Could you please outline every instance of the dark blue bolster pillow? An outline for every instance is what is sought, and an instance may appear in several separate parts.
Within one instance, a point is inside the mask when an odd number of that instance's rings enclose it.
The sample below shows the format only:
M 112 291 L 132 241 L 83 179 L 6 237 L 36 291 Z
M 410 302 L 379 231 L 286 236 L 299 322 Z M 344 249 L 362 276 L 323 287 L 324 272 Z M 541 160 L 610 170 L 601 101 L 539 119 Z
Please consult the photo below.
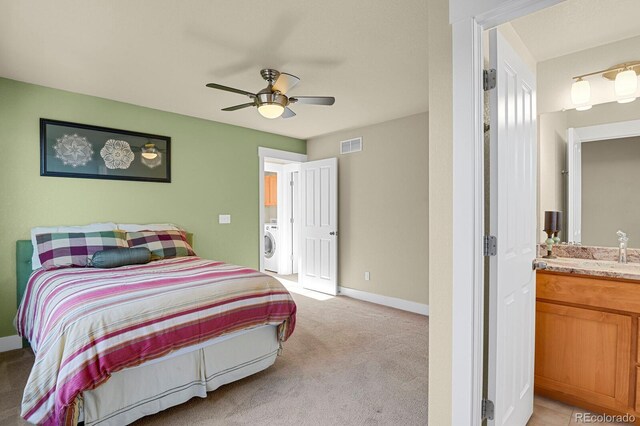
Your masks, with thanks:
M 148 263 L 151 259 L 151 251 L 146 247 L 138 247 L 134 248 L 122 248 L 102 250 L 95 253 L 92 258 L 90 264 L 92 267 L 99 268 L 112 268 L 129 265 Z

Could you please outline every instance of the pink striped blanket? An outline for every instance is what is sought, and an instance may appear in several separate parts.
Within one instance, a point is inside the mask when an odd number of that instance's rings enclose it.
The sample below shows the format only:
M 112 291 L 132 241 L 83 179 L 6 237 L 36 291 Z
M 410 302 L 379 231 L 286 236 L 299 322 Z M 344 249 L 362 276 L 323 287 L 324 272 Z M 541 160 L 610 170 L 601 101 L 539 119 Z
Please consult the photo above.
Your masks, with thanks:
M 38 270 L 31 276 L 16 318 L 16 327 L 21 335 L 29 340 L 36 355 L 34 364 L 24 392 L 21 416 L 29 422 L 48 425 L 73 424 L 77 421 L 78 398 L 83 391 L 95 388 L 108 379 L 112 373 L 166 355 L 172 351 L 232 332 L 267 324 L 278 325 L 279 341 L 285 341 L 294 330 L 296 306 L 288 291 L 276 279 L 251 269 L 193 257 L 182 257 L 113 269 L 71 268 L 46 271 Z

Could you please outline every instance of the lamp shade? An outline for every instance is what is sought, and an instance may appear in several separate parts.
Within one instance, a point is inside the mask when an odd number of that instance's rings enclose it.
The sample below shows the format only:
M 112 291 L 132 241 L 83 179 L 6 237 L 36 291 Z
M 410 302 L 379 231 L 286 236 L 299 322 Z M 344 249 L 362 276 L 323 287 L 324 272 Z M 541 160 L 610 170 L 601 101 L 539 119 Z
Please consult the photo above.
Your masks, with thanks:
M 258 107 L 259 113 L 264 117 L 270 119 L 274 119 L 280 117 L 284 111 L 284 107 L 282 105 L 274 103 L 266 103 L 268 104 L 263 104 Z
M 590 101 L 591 91 L 589 82 L 580 78 L 572 84 L 571 91 L 571 98 L 573 103 L 577 110 L 587 110 L 591 108 Z
M 617 73 L 614 84 L 615 88 L 615 94 L 619 103 L 625 103 L 634 101 L 636 98 L 636 94 L 638 87 L 638 78 L 636 73 L 633 69 L 628 69 Z

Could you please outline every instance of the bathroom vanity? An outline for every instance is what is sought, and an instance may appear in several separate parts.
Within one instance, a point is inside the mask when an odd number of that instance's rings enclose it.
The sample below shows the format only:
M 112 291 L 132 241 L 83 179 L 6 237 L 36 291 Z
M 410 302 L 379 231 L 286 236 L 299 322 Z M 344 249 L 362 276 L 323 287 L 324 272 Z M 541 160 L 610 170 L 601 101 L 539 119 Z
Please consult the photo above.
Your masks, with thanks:
M 558 250 L 571 257 L 560 257 L 556 259 L 539 259 L 547 264 L 547 269 L 537 271 L 535 375 L 535 389 L 536 393 L 596 412 L 615 414 L 633 414 L 640 419 L 640 250 L 629 250 L 629 264 L 617 263 L 618 249 L 572 246 L 557 246 Z

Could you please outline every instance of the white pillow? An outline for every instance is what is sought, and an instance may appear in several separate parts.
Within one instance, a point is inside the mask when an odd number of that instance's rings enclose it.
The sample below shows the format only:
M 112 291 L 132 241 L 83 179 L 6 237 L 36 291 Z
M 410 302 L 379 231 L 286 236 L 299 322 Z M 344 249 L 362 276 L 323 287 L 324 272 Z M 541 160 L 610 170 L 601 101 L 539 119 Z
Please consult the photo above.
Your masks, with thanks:
M 118 229 L 127 232 L 138 232 L 147 230 L 150 231 L 180 230 L 180 228 L 172 224 L 167 223 L 165 224 L 117 224 Z
M 37 250 L 37 246 L 36 235 L 48 233 L 57 233 L 80 232 L 86 232 L 109 231 L 117 229 L 117 224 L 110 222 L 106 223 L 97 223 L 81 226 L 71 226 L 49 227 L 36 227 L 31 229 L 31 241 L 33 246 L 32 267 L 33 270 L 40 268 L 41 264 Z

